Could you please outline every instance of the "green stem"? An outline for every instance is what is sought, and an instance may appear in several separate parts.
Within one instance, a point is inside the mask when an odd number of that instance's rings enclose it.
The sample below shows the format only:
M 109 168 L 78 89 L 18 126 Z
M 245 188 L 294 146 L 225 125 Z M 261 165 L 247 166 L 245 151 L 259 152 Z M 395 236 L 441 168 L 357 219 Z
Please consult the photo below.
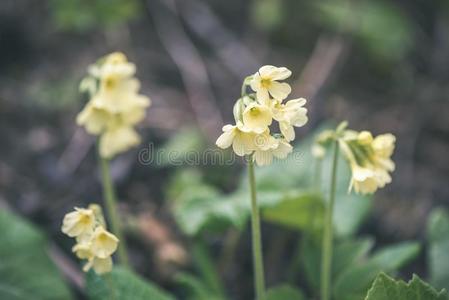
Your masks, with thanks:
M 316 158 L 315 161 L 314 180 L 314 186 L 316 190 L 316 191 L 320 191 L 321 183 L 321 175 L 322 163 L 322 159 L 320 158 Z
M 124 237 L 122 230 L 122 226 L 121 221 L 118 214 L 117 204 L 117 200 L 113 184 L 110 173 L 109 160 L 100 157 L 101 172 L 103 189 L 104 199 L 106 206 L 106 210 L 109 218 L 112 233 L 115 234 L 120 241 L 118 247 L 118 255 L 120 263 L 128 267 L 128 257 L 126 249 L 126 245 Z
M 332 271 L 331 268 L 332 263 L 333 241 L 333 210 L 335 201 L 336 185 L 336 179 L 338 156 L 339 149 L 338 140 L 336 140 L 334 144 L 334 153 L 332 165 L 332 172 L 330 194 L 329 199 L 329 203 L 327 203 L 325 215 L 324 226 L 323 238 L 322 245 L 322 255 L 321 278 L 321 300 L 330 300 L 331 278 Z
M 109 272 L 108 274 L 104 274 L 103 277 L 106 282 L 106 284 L 108 288 L 110 294 L 110 298 L 111 300 L 115 300 L 116 299 L 114 287 L 111 277 L 111 275 Z
M 256 192 L 255 176 L 254 171 L 254 162 L 252 161 L 252 157 L 250 157 L 248 164 L 249 181 L 251 194 L 251 203 L 252 213 L 251 217 L 252 225 L 252 240 L 253 262 L 255 281 L 255 285 L 256 299 L 261 300 L 265 299 L 265 285 L 264 272 L 262 251 L 260 222 L 259 211 L 257 203 Z

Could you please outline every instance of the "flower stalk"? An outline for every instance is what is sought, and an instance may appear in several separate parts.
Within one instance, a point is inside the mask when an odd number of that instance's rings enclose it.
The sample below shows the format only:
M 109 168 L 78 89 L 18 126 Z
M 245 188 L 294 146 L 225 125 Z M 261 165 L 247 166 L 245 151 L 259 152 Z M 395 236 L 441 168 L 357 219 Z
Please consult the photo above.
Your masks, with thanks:
M 255 287 L 256 299 L 261 300 L 265 299 L 265 281 L 264 274 L 263 257 L 262 250 L 261 233 L 260 222 L 259 209 L 257 204 L 256 185 L 255 181 L 254 164 L 252 157 L 249 158 L 248 165 L 249 183 L 250 187 L 251 203 L 251 212 L 252 234 L 252 241 L 253 261 L 254 275 Z
M 129 265 L 127 252 L 126 248 L 126 244 L 124 238 L 122 226 L 120 218 L 118 214 L 117 203 L 117 199 L 115 191 L 111 177 L 110 172 L 109 160 L 104 158 L 100 157 L 101 172 L 103 191 L 106 208 L 107 215 L 108 215 L 111 227 L 111 231 L 117 236 L 120 241 L 117 251 L 120 263 L 126 266 Z
M 331 186 L 330 189 L 329 201 L 326 207 L 324 223 L 324 228 L 322 244 L 321 286 L 321 300 L 330 300 L 331 284 L 331 277 L 332 271 L 331 267 L 332 263 L 333 245 L 333 211 L 335 202 L 336 186 L 337 169 L 339 148 L 339 144 L 338 139 L 334 141 L 333 161 L 332 164 Z

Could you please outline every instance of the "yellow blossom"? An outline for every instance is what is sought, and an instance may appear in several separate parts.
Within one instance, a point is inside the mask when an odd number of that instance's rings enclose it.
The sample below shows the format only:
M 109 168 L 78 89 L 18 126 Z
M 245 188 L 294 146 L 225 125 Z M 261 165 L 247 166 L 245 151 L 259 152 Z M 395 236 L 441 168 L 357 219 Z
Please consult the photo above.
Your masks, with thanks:
M 66 214 L 63 220 L 62 231 L 64 233 L 71 237 L 76 237 L 92 231 L 95 225 L 95 220 L 93 211 L 89 209 L 75 208 L 75 211 L 70 213 Z
M 303 126 L 307 123 L 308 119 L 307 114 L 307 109 L 303 107 L 306 103 L 306 99 L 302 98 L 288 101 L 284 104 L 283 104 L 278 100 L 275 101 L 273 105 L 273 118 L 279 122 L 279 127 L 281 132 L 287 141 L 292 141 L 295 137 L 295 132 L 293 127 L 299 127 Z
M 269 135 L 263 139 L 267 140 L 264 145 L 257 147 L 254 153 L 253 158 L 257 165 L 261 166 L 268 165 L 272 163 L 274 157 L 281 159 L 285 159 L 289 153 L 291 153 L 293 148 L 286 140 L 282 139 L 278 139 Z
M 367 194 L 374 193 L 377 189 L 383 187 L 392 181 L 389 172 L 394 171 L 395 166 L 391 158 L 394 148 L 395 137 L 391 134 L 386 134 L 380 135 L 374 138 L 371 133 L 367 131 L 363 131 L 359 133 L 348 129 L 339 143 L 342 150 L 350 164 L 352 175 L 349 189 L 353 188 L 358 193 Z
M 101 135 L 99 145 L 99 151 L 101 156 L 108 159 L 113 157 L 119 153 L 124 152 L 140 143 L 140 138 L 138 134 L 133 127 L 123 126 L 112 129 L 108 129 L 105 133 Z
M 116 236 L 106 230 L 102 226 L 98 226 L 95 231 L 92 237 L 92 241 L 91 250 L 93 254 L 97 257 L 102 258 L 106 258 L 116 251 L 119 241 Z
M 243 122 L 248 129 L 256 133 L 263 133 L 268 127 L 272 122 L 272 114 L 270 108 L 264 105 L 261 105 L 256 103 L 252 103 L 246 107 L 243 113 Z
M 234 151 L 237 155 L 242 156 L 246 155 L 251 154 L 255 147 L 254 144 L 254 138 L 255 134 L 251 132 L 246 128 L 245 128 L 241 122 L 238 122 L 237 125 L 225 125 L 223 128 L 223 134 L 217 139 L 216 144 L 219 148 L 226 149 L 232 145 Z
M 92 267 L 96 273 L 100 275 L 110 272 L 112 269 L 113 264 L 112 259 L 110 256 L 105 258 L 101 258 L 92 256 L 84 266 L 83 269 L 84 272 L 88 272 Z
M 89 73 L 99 81 L 99 88 L 93 95 L 82 111 L 77 115 L 77 124 L 85 127 L 86 131 L 91 134 L 100 136 L 100 155 L 105 158 L 111 158 L 120 153 L 124 152 L 140 143 L 140 139 L 133 127 L 145 117 L 146 108 L 150 106 L 151 102 L 149 98 L 138 93 L 140 86 L 139 81 L 132 76 L 135 74 L 135 65 L 127 61 L 126 56 L 121 53 L 114 53 L 109 55 L 96 65 L 90 68 Z
M 291 91 L 291 87 L 286 83 L 281 83 L 277 81 L 286 79 L 291 76 L 291 71 L 284 67 L 279 68 L 271 65 L 267 65 L 260 68 L 258 72 L 253 75 L 250 85 L 252 89 L 256 92 L 257 98 L 262 104 L 267 104 L 270 98 L 270 94 L 274 98 L 281 101 L 289 95 Z
M 78 258 L 83 259 L 88 259 L 94 256 L 91 250 L 91 243 L 78 243 L 72 248 L 72 252 L 74 252 Z

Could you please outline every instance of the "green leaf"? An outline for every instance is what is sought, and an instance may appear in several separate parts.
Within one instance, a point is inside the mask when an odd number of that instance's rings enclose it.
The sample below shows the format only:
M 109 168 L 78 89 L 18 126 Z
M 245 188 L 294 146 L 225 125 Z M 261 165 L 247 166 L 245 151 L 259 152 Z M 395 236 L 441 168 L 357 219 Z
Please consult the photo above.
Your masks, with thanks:
M 373 240 L 369 238 L 364 238 L 359 240 L 348 240 L 337 242 L 335 243 L 332 264 L 332 277 L 334 281 L 337 278 L 346 270 L 360 263 L 364 259 L 365 259 L 373 245 Z M 303 268 L 308 283 L 314 290 L 318 290 L 320 285 L 321 255 L 321 240 L 317 240 L 308 238 L 310 239 L 304 239 L 301 250 L 301 260 L 303 263 Z
M 349 297 L 362 297 L 366 292 L 372 282 L 379 272 L 394 272 L 396 271 L 418 255 L 420 250 L 420 244 L 413 242 L 405 242 L 403 243 L 387 247 L 386 247 L 376 252 L 367 260 L 358 264 L 353 265 L 340 274 L 335 281 L 333 293 L 337 299 L 346 299 Z
M 417 275 L 413 275 L 412 280 L 407 283 L 401 280 L 397 281 L 382 273 L 377 276 L 365 299 L 366 300 L 442 300 L 447 300 L 448 296 L 445 290 L 438 292 L 432 287 L 420 279 Z
M 351 240 L 342 241 L 336 245 L 334 249 L 332 265 L 333 277 L 335 278 L 344 271 L 351 266 L 358 263 L 367 256 L 369 252 L 372 248 L 374 244 L 373 239 L 369 238 L 363 238 L 355 241 Z
M 216 296 L 212 290 L 202 281 L 197 277 L 193 275 L 186 273 L 180 273 L 176 275 L 175 280 L 187 290 L 189 300 L 223 300 L 223 298 L 217 295 Z
M 43 234 L 27 222 L 7 211 L 3 210 L 0 215 L 0 299 L 17 300 L 45 300 L 72 299 L 71 295 L 68 289 L 50 258 L 48 257 L 46 240 Z
M 298 289 L 287 284 L 283 284 L 269 289 L 266 294 L 266 300 L 304 300 L 306 299 L 304 295 L 301 290 Z
M 448 257 L 449 249 L 449 215 L 447 211 L 439 208 L 433 211 L 429 219 L 427 227 L 429 251 L 428 252 L 428 260 L 430 276 L 430 281 L 435 287 L 449 290 L 449 255 Z
M 270 191 L 282 192 L 281 196 L 297 191 L 298 189 L 305 190 L 309 190 L 312 185 L 313 169 L 310 164 L 315 162 L 311 152 L 311 148 L 315 134 L 313 134 L 304 139 L 294 147 L 293 153 L 288 156 L 286 160 L 276 161 L 272 164 L 268 166 L 256 168 L 256 177 L 258 197 L 261 198 Z M 337 188 L 336 201 L 334 211 L 334 223 L 336 235 L 340 237 L 347 237 L 355 234 L 363 223 L 371 209 L 371 197 L 348 192 L 348 188 L 351 176 L 351 172 L 347 162 L 343 157 L 339 158 L 337 173 Z M 322 172 L 321 189 L 324 199 L 328 199 L 330 184 L 330 179 L 332 159 L 331 151 L 328 150 L 325 158 L 322 164 Z M 241 191 L 247 189 L 247 174 L 244 172 L 241 183 Z M 272 204 L 280 203 L 283 198 L 271 198 Z M 320 132 L 329 126 L 321 126 L 316 132 Z M 261 206 L 269 203 L 263 203 L 259 200 Z
M 197 129 L 193 128 L 187 128 L 178 132 L 167 141 L 164 145 L 157 149 L 156 153 L 151 153 L 151 155 L 155 155 L 155 161 L 150 165 L 155 166 L 160 166 L 164 167 L 169 166 L 181 166 L 185 164 L 192 165 L 197 165 L 200 161 L 200 157 L 206 145 L 205 139 Z
M 413 43 L 413 25 L 407 17 L 393 4 L 386 1 L 367 1 L 352 3 L 337 1 L 323 1 L 319 2 L 318 7 L 321 14 L 322 22 L 333 29 L 338 29 L 353 34 L 358 42 L 374 57 L 380 58 L 379 61 L 392 61 L 400 59 L 410 50 Z
M 87 274 L 86 279 L 86 289 L 90 300 L 107 300 L 111 299 L 120 300 L 127 300 L 131 299 L 136 300 L 175 300 L 175 298 L 162 290 L 155 285 L 142 279 L 138 275 L 127 269 L 122 267 L 114 267 L 112 272 L 101 276 L 97 275 L 92 271 Z
M 262 210 L 262 216 L 264 220 L 274 223 L 286 226 L 293 229 L 297 229 L 315 231 L 321 227 L 324 214 L 324 205 L 320 195 L 315 193 L 297 191 L 288 194 L 275 206 L 267 207 Z

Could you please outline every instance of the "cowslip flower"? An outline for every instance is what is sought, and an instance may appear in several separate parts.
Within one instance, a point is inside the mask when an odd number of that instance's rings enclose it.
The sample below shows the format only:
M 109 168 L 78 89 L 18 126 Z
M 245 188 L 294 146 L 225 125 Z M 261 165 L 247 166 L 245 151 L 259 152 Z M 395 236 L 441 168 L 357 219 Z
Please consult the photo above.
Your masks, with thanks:
M 394 150 L 395 138 L 392 134 L 383 134 L 373 138 L 372 134 L 367 131 L 358 132 L 347 130 L 339 142 L 341 148 L 350 165 L 352 174 L 349 190 L 354 188 L 355 192 L 363 194 L 370 194 L 375 192 L 378 188 L 382 188 L 387 184 L 391 182 L 390 172 L 394 172 L 395 165 L 391 158 Z
M 271 65 L 267 65 L 260 68 L 258 72 L 254 74 L 250 83 L 251 88 L 256 92 L 257 97 L 260 101 L 265 103 L 270 100 L 270 95 L 274 98 L 282 101 L 284 99 L 289 95 L 291 91 L 291 87 L 286 83 L 281 83 L 277 81 L 284 80 L 291 76 L 291 71 L 283 66 L 279 68 Z
M 63 220 L 62 231 L 64 233 L 71 237 L 76 237 L 88 233 L 92 231 L 95 225 L 95 220 L 93 211 L 88 209 L 78 208 L 76 207 L 74 211 L 66 215 Z
M 113 265 L 111 256 L 117 249 L 119 241 L 116 236 L 105 229 L 104 218 L 100 207 L 95 204 L 91 204 L 88 209 L 75 208 L 75 211 L 67 214 L 64 218 L 62 228 L 63 233 L 76 238 L 76 244 L 72 247 L 72 251 L 79 259 L 88 260 L 82 269 L 86 272 L 93 268 L 97 274 L 103 274 L 111 271 Z
M 144 119 L 146 108 L 150 106 L 151 102 L 149 98 L 138 93 L 140 86 L 139 81 L 134 77 L 136 68 L 134 64 L 128 62 L 126 56 L 121 53 L 113 53 L 100 60 L 97 64 L 89 68 L 89 78 L 93 78 L 97 83 L 98 87 L 94 90 L 90 81 L 83 80 L 82 84 L 89 83 L 87 88 L 91 94 L 91 98 L 84 108 L 77 116 L 77 124 L 84 127 L 88 133 L 99 136 L 99 151 L 101 156 L 105 158 L 111 158 L 120 153 L 124 152 L 140 143 L 140 138 L 134 127 L 136 125 Z
M 216 144 L 220 148 L 225 149 L 232 146 L 233 150 L 238 156 L 251 155 L 256 164 L 261 166 L 271 164 L 274 158 L 284 159 L 294 148 L 288 143 L 294 140 L 295 136 L 294 127 L 300 127 L 306 124 L 307 120 L 307 109 L 304 107 L 306 100 L 302 98 L 288 101 L 285 104 L 281 101 L 287 97 L 291 90 L 290 86 L 286 83 L 281 83 L 277 81 L 288 78 L 292 73 L 286 68 L 279 68 L 272 66 L 265 66 L 259 69 L 259 72 L 246 78 L 244 82 L 242 90 L 246 90 L 248 84 L 257 93 L 253 94 L 242 93 L 242 98 L 238 99 L 234 106 L 233 111 L 236 126 L 230 124 L 223 126 L 223 134 L 217 139 Z M 277 121 L 281 134 L 273 134 L 269 131 L 273 121 Z
M 243 124 L 242 122 L 238 121 L 236 125 L 227 125 L 223 126 L 223 134 L 217 139 L 216 144 L 219 148 L 226 149 L 232 145 L 233 150 L 238 156 L 242 156 L 251 154 L 255 150 L 254 140 L 255 134 L 250 132 Z
M 279 101 L 275 101 L 273 107 L 273 118 L 279 122 L 280 131 L 284 136 L 287 141 L 292 141 L 295 137 L 295 132 L 293 127 L 299 127 L 303 126 L 307 123 L 308 119 L 307 114 L 307 110 L 304 106 L 307 99 L 301 98 L 297 99 L 290 100 L 283 104 Z
M 91 250 L 95 256 L 103 259 L 108 257 L 113 254 L 116 250 L 118 245 L 118 239 L 111 233 L 107 231 L 101 226 L 96 228 L 96 229 L 92 237 L 91 246 Z

